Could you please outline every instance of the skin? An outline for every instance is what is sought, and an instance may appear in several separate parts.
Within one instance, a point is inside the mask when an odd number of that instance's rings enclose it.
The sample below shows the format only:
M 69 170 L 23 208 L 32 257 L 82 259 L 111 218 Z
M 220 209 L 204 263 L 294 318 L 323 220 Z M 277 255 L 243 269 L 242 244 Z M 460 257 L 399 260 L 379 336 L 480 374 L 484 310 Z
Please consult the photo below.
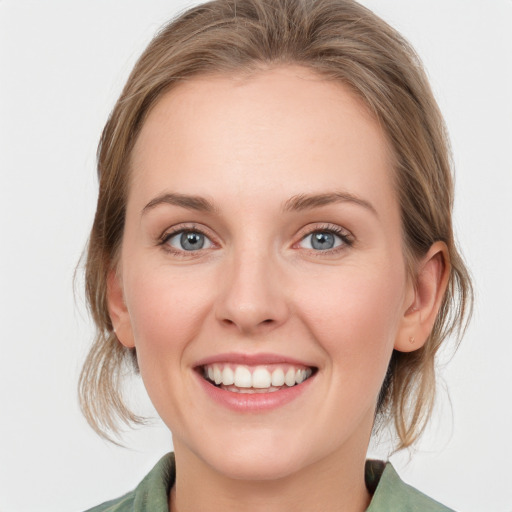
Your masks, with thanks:
M 408 279 L 404 258 L 399 207 L 392 182 L 392 158 L 385 135 L 360 101 L 340 83 L 326 81 L 305 68 L 290 66 L 260 71 L 250 76 L 208 76 L 187 81 L 163 96 L 149 114 L 133 150 L 125 230 L 118 269 L 109 277 L 109 309 L 119 340 L 128 347 L 136 347 L 141 374 L 151 400 L 172 433 L 179 475 L 169 500 L 173 511 L 243 510 L 315 510 L 364 511 L 370 499 L 364 484 L 364 463 L 379 392 L 393 348 L 410 351 L 421 347 L 430 332 L 446 283 L 448 269 L 445 246 L 436 243 L 418 265 L 416 280 Z M 205 357 L 234 352 L 238 354 L 270 353 L 301 360 L 318 369 L 307 390 L 285 406 L 258 413 L 239 413 L 212 401 L 198 384 L 195 365 Z M 167 193 L 199 196 L 213 203 L 214 211 L 203 211 L 164 202 L 147 208 L 148 204 Z M 198 251 L 180 251 L 179 235 L 161 243 L 172 229 L 202 230 L 207 236 L 206 247 Z M 328 194 L 338 191 L 344 199 L 313 207 L 285 209 L 299 195 Z M 338 246 L 325 252 L 311 248 L 309 234 L 335 228 L 347 239 L 335 238 Z

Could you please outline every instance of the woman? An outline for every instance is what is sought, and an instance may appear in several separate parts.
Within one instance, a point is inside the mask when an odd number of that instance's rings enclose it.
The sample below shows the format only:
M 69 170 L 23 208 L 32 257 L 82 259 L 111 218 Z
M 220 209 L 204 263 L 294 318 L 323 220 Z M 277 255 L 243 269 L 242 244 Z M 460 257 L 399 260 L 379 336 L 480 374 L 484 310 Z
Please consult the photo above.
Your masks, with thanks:
M 134 69 L 103 132 L 99 153 L 100 194 L 89 246 L 86 275 L 88 299 L 99 331 L 83 370 L 80 384 L 83 408 L 89 422 L 101 433 L 115 432 L 118 420 L 138 421 L 123 403 L 117 386 L 126 361 L 139 371 L 156 409 L 173 434 L 174 455 L 165 457 L 135 491 L 93 510 L 409 510 L 448 510 L 400 481 L 390 465 L 364 461 L 372 429 L 389 419 L 395 423 L 398 449 L 410 446 L 421 434 L 434 403 L 434 356 L 448 334 L 462 331 L 471 303 L 471 282 L 455 246 L 451 223 L 452 189 L 448 148 L 443 122 L 419 62 L 406 42 L 380 19 L 353 1 L 219 0 L 191 9 L 165 28 L 149 45 Z

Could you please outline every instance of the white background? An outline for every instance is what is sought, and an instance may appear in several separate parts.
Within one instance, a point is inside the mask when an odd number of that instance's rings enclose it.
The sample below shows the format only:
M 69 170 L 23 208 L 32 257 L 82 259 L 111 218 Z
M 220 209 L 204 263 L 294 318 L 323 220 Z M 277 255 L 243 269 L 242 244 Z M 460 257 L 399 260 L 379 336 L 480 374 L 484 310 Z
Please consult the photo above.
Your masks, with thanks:
M 79 413 L 76 396 L 77 376 L 93 332 L 83 302 L 80 278 L 75 302 L 71 281 L 92 221 L 96 195 L 95 148 L 103 125 L 136 58 L 162 23 L 189 2 L 185 0 L 0 0 L 0 512 L 74 512 L 130 491 L 162 454 L 171 449 L 170 434 L 158 423 L 125 436 L 126 450 L 105 443 L 90 430 Z M 441 373 L 452 402 L 453 415 L 442 392 L 437 417 L 411 461 L 408 453 L 391 458 L 404 479 L 461 512 L 512 512 L 512 487 L 510 480 L 512 417 L 511 383 L 512 251 L 512 0 L 367 0 L 363 1 L 410 39 L 424 60 L 451 134 L 457 171 L 456 229 L 476 283 L 477 299 L 474 320 L 458 352 Z M 384 445 L 373 452 L 386 457 Z

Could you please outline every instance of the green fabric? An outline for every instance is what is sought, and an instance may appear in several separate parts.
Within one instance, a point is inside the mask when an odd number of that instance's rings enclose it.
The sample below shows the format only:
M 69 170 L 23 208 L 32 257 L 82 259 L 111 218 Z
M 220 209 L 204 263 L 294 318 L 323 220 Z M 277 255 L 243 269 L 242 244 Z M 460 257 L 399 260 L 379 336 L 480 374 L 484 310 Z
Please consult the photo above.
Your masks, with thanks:
M 400 478 L 389 461 L 385 466 L 384 470 L 381 474 L 378 484 L 369 506 L 366 512 L 453 512 L 453 511 L 428 497 L 416 489 L 404 483 Z M 369 464 L 378 463 L 381 461 L 367 461 L 366 472 L 366 478 L 368 479 Z
M 366 512 L 453 512 L 402 481 L 390 463 L 369 460 L 366 464 L 365 471 L 366 485 L 373 496 L 370 504 Z M 170 453 L 163 457 L 142 481 L 135 490 L 117 499 L 104 503 L 89 510 L 86 512 L 168 512 L 168 496 L 175 479 L 175 465 L 174 454 Z
M 88 512 L 169 512 L 168 505 L 168 496 L 175 479 L 175 466 L 174 453 L 170 453 L 163 457 L 140 483 L 134 491 L 128 493 L 121 497 L 102 504 L 87 511 Z

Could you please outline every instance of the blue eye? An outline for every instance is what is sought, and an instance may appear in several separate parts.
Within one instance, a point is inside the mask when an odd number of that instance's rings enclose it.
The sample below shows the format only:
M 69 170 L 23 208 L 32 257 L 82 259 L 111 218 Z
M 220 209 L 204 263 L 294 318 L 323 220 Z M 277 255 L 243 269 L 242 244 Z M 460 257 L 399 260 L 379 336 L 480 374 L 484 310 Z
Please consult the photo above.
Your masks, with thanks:
M 332 232 L 328 231 L 314 231 L 302 239 L 301 244 L 303 248 L 316 250 L 321 251 L 329 250 L 340 246 L 345 242 L 342 237 Z
M 189 231 L 182 231 L 168 237 L 166 243 L 172 247 L 179 250 L 191 252 L 212 247 L 212 241 L 202 233 L 197 231 Z

